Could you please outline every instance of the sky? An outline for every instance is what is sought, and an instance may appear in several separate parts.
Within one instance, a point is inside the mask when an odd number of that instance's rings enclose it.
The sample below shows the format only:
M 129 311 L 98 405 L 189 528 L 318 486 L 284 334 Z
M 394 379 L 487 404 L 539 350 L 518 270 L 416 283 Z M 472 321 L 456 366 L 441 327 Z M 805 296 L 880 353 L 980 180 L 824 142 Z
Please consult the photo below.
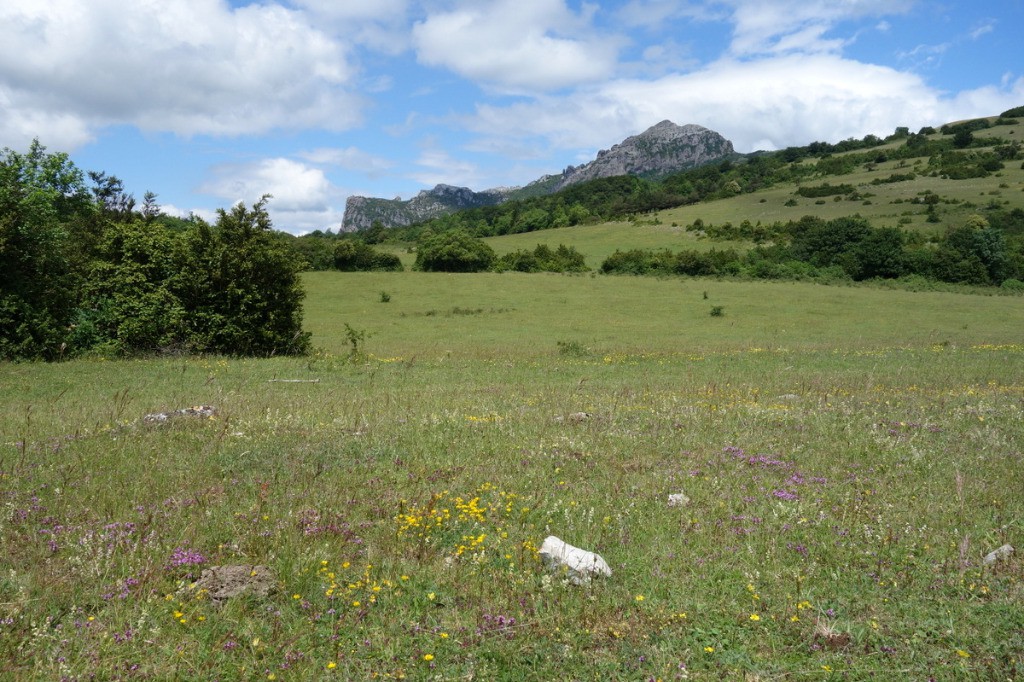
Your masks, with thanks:
M 1 0 L 0 5 L 0 146 L 24 152 L 35 137 L 52 152 L 67 152 L 79 168 L 117 175 L 138 201 L 149 190 L 168 214 L 215 219 L 217 210 L 272 194 L 269 207 L 275 228 L 296 234 L 339 228 L 349 195 L 408 198 L 439 183 L 482 189 L 518 185 L 593 159 L 597 152 L 664 120 L 704 125 L 729 138 L 740 152 L 847 139 L 995 114 L 1024 103 L 1024 0 L 620 0 L 612 3 L 571 0 L 93 0 Z

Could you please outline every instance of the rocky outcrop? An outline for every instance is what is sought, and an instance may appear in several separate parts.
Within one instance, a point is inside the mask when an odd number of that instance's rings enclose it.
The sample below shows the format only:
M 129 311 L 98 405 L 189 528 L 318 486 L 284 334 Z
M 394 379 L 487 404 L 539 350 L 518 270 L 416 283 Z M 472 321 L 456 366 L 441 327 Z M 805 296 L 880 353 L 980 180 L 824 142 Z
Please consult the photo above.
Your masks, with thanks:
M 342 231 L 354 231 L 367 229 L 378 221 L 386 227 L 404 226 L 464 209 L 495 205 L 505 200 L 508 190 L 496 189 L 476 192 L 468 188 L 441 184 L 430 190 L 424 190 L 410 200 L 372 198 L 357 196 L 349 197 L 343 219 Z
M 702 126 L 692 124 L 680 126 L 666 120 L 635 136 L 630 137 L 610 149 L 600 151 L 596 159 L 582 166 L 566 168 L 557 189 L 562 189 L 571 185 L 600 178 L 627 175 L 655 178 L 696 167 L 732 156 L 735 152 L 731 142 L 719 134 Z
M 579 167 L 568 166 L 561 175 L 547 175 L 521 188 L 500 188 L 476 192 L 468 188 L 440 184 L 430 190 L 424 190 L 410 200 L 372 198 L 352 195 L 347 201 L 341 231 L 367 230 L 377 221 L 385 227 L 400 227 L 466 209 L 495 205 L 511 199 L 549 194 L 578 183 L 605 177 L 628 175 L 657 178 L 733 156 L 735 152 L 732 143 L 716 132 L 695 124 L 680 126 L 666 120 L 635 136 L 630 137 L 610 149 L 599 152 L 596 159 Z

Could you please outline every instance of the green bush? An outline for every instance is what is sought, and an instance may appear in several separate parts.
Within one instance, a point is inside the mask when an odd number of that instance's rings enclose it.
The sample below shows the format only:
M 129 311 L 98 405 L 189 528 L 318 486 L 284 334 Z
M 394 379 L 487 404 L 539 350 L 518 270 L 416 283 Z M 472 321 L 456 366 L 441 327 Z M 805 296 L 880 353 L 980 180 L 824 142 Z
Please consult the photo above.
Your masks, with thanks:
M 377 251 L 367 244 L 360 241 L 348 240 L 342 240 L 335 246 L 333 259 L 335 268 L 342 271 L 400 271 L 404 269 L 397 255 Z
M 417 251 L 416 268 L 425 271 L 452 272 L 480 272 L 489 270 L 496 259 L 493 249 L 481 240 L 460 229 L 429 236 L 421 242 Z

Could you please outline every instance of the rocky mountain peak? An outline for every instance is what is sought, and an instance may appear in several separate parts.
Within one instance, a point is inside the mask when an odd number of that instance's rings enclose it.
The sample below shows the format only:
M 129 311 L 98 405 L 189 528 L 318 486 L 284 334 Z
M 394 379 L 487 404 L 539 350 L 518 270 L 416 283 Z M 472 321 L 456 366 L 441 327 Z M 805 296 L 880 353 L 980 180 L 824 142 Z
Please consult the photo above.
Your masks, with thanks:
M 665 119 L 637 135 L 628 138 L 606 150 L 601 150 L 593 161 L 577 167 L 569 166 L 559 175 L 542 177 L 523 188 L 499 188 L 476 192 L 468 188 L 441 184 L 429 190 L 424 190 L 408 201 L 382 199 L 354 196 L 348 199 L 341 229 L 345 231 L 367 229 L 377 220 L 387 227 L 404 226 L 464 209 L 497 204 L 515 196 L 552 193 L 574 184 L 605 177 L 628 175 L 657 178 L 726 158 L 734 154 L 733 144 L 716 132 L 697 124 L 679 125 Z

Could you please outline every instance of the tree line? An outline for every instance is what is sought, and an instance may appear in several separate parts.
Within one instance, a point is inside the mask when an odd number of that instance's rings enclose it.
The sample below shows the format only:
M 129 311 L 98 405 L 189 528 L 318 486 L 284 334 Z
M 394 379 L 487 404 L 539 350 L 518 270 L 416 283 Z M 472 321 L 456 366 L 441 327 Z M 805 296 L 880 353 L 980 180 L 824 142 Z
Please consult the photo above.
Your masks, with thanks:
M 186 221 L 162 215 L 151 192 L 139 207 L 118 178 L 97 172 L 83 173 L 64 153 L 50 153 L 36 140 L 24 154 L 6 148 L 0 155 L 0 359 L 60 359 L 92 353 L 115 355 L 166 352 L 212 353 L 262 356 L 305 353 L 310 347 L 310 335 L 302 330 L 301 257 L 273 235 L 265 197 L 250 207 L 241 204 L 219 212 L 213 225 L 193 216 Z

